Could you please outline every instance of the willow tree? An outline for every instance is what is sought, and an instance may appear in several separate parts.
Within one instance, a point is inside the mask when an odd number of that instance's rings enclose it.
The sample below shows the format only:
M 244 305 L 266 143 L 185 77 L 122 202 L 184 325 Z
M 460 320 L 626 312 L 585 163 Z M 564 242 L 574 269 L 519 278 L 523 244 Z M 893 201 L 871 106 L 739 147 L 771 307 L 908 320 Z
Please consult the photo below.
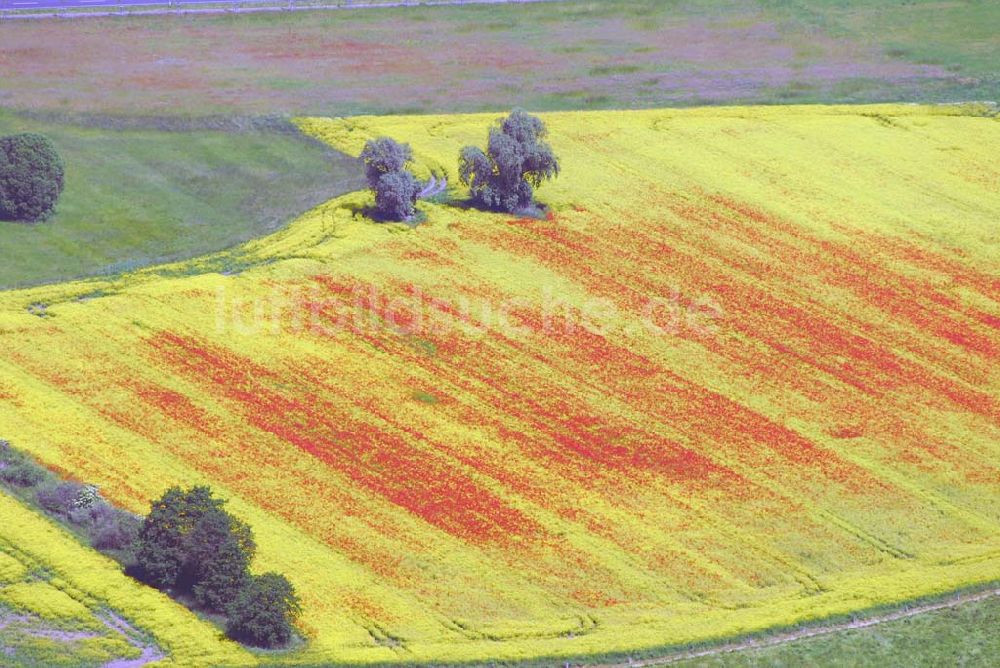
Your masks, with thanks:
M 469 187 L 472 200 L 484 208 L 512 212 L 532 207 L 534 192 L 545 181 L 555 178 L 559 173 L 559 164 L 549 144 L 545 140 L 547 130 L 542 120 L 520 109 L 516 110 L 490 128 L 486 151 L 474 146 L 466 146 L 460 154 L 459 173 L 462 183 Z

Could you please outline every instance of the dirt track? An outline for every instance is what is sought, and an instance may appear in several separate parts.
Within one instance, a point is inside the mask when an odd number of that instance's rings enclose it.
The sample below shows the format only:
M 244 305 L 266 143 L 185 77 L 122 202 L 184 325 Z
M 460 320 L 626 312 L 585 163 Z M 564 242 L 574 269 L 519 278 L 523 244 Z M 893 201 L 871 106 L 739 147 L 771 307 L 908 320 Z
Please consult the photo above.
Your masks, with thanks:
M 759 638 L 753 638 L 712 647 L 668 654 L 655 658 L 635 660 L 619 663 L 597 664 L 594 668 L 642 668 L 672 664 L 684 660 L 714 656 L 741 651 L 778 646 L 801 640 L 849 630 L 865 628 L 965 604 L 984 600 L 996 596 L 1000 596 L 1000 587 L 982 592 L 962 594 L 941 601 L 847 622 L 825 625 L 813 626 L 795 631 Z

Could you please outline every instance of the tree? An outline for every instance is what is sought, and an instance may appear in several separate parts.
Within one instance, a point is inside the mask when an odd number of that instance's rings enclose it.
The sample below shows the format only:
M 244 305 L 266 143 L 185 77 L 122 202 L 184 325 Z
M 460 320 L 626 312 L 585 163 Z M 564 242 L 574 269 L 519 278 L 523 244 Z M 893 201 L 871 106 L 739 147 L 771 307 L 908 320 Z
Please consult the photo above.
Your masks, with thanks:
M 222 501 L 212 497 L 211 489 L 206 486 L 196 486 L 187 491 L 175 486 L 167 490 L 161 498 L 152 502 L 150 513 L 145 519 L 139 533 L 138 549 L 136 555 L 137 565 L 144 579 L 154 586 L 161 589 L 177 588 L 184 589 L 193 584 L 189 556 L 189 538 L 198 522 L 207 514 L 222 507 Z
M 190 539 L 187 558 L 191 562 L 194 572 L 193 594 L 198 604 L 211 610 L 224 611 L 229 603 L 234 600 L 250 578 L 249 567 L 256 548 L 249 525 L 220 510 L 213 510 L 202 517 L 195 526 Z
M 559 164 L 550 146 L 544 141 L 547 131 L 541 119 L 516 108 L 510 115 L 490 128 L 486 152 L 475 146 L 465 147 L 460 154 L 459 173 L 461 182 L 469 187 L 473 200 L 485 208 L 511 212 L 531 207 L 534 192 L 544 181 L 554 178 L 559 174 Z
M 388 137 L 381 137 L 367 142 L 360 156 L 364 164 L 366 177 L 370 188 L 375 189 L 379 180 L 383 175 L 403 171 L 412 160 L 412 148 L 407 144 L 402 144 Z
M 33 132 L 0 137 L 0 219 L 31 222 L 43 220 L 51 214 L 64 185 L 64 165 L 53 144 L 47 137 Z
M 416 178 L 409 171 L 400 171 L 384 174 L 378 181 L 375 190 L 376 209 L 385 219 L 401 221 L 412 217 L 416 211 L 415 206 L 421 187 Z
M 139 535 L 136 559 L 141 575 L 157 588 L 192 593 L 197 604 L 209 610 L 224 611 L 250 579 L 249 565 L 255 553 L 256 546 L 250 527 L 224 510 L 222 501 L 213 497 L 211 488 L 198 485 L 185 492 L 176 486 L 166 491 L 162 497 L 152 503 L 150 513 L 143 522 Z
M 389 220 L 406 220 L 415 214 L 415 205 L 420 188 L 420 184 L 406 166 L 412 161 L 412 151 L 409 145 L 400 143 L 388 137 L 382 137 L 367 142 L 361 154 L 369 187 L 375 194 L 376 210 L 379 215 Z
M 300 601 L 291 583 L 282 575 L 272 572 L 251 578 L 228 608 L 227 634 L 233 639 L 256 646 L 269 648 L 284 645 L 292 638 L 293 624 L 301 613 Z

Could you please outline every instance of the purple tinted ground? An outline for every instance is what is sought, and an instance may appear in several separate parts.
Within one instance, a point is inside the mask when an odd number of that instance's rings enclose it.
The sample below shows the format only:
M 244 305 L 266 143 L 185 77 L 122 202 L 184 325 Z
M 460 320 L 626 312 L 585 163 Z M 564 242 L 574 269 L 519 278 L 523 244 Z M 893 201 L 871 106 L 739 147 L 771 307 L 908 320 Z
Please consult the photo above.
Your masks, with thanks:
M 536 110 L 649 107 L 714 103 L 918 101 L 954 98 L 969 79 L 949 65 L 912 62 L 878 41 L 831 34 L 800 19 L 752 4 L 608 2 L 570 2 L 514 7 L 423 8 L 302 13 L 285 15 L 170 16 L 0 23 L 0 105 L 19 109 L 112 114 L 350 114 L 498 110 L 520 105 Z

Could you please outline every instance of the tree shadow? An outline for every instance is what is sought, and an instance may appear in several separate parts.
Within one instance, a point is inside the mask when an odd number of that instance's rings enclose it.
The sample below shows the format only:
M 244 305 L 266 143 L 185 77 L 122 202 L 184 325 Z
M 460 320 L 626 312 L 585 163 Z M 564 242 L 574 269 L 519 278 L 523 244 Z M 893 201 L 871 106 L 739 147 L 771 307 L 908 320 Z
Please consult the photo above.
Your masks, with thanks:
M 532 218 L 545 221 L 552 211 L 551 207 L 542 202 L 533 202 L 530 206 L 517 209 L 513 211 L 507 211 L 503 209 L 494 207 L 487 207 L 469 197 L 451 199 L 442 203 L 448 206 L 463 210 L 467 210 L 504 215 L 520 218 Z
M 465 196 L 455 196 L 443 193 L 436 196 L 421 200 L 438 206 L 442 206 L 464 211 L 475 211 L 509 216 L 522 219 L 529 218 L 542 221 L 547 220 L 552 213 L 551 207 L 543 202 L 534 202 L 531 206 L 522 208 L 512 212 L 497 208 L 485 207 L 471 197 Z M 385 217 L 377 210 L 373 204 L 348 204 L 344 207 L 350 211 L 353 217 L 361 217 L 380 224 L 403 224 L 414 228 L 429 218 L 426 213 L 418 210 L 416 214 L 407 220 L 396 220 Z
M 350 211 L 353 217 L 362 217 L 379 224 L 402 224 L 414 227 L 426 221 L 428 216 L 423 212 L 417 211 L 415 215 L 405 220 L 398 220 L 386 217 L 377 210 L 373 204 L 361 205 L 349 204 L 345 208 Z

